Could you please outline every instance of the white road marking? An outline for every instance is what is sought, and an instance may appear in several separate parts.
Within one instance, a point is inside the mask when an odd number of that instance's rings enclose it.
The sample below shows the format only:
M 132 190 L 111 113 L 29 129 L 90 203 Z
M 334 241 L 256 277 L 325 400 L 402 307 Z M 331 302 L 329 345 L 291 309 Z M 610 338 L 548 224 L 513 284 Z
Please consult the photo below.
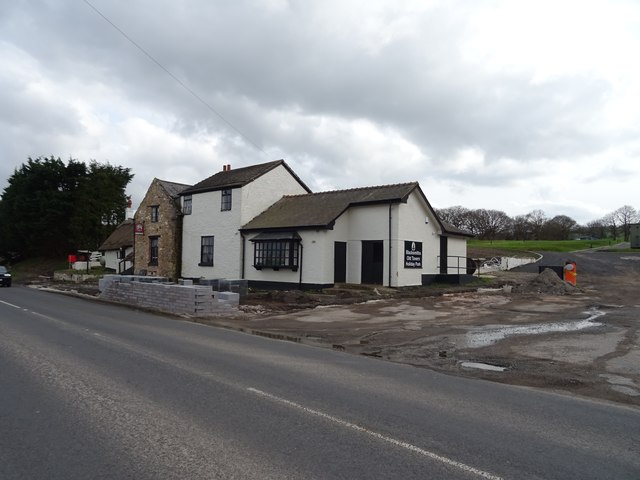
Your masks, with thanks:
M 309 408 L 295 402 L 268 393 L 254 388 L 250 387 L 246 389 L 251 392 L 274 401 L 324 419 L 332 422 L 343 427 L 367 434 L 373 437 L 391 444 L 419 454 L 442 463 L 489 480 L 503 480 L 502 477 L 497 476 L 490 473 L 465 464 L 400 440 L 395 439 L 353 423 L 346 421 L 323 412 Z
M 22 307 L 12 304 L 8 302 L 2 301 L 0 299 L 0 303 L 4 304 L 11 307 L 18 309 L 22 309 Z

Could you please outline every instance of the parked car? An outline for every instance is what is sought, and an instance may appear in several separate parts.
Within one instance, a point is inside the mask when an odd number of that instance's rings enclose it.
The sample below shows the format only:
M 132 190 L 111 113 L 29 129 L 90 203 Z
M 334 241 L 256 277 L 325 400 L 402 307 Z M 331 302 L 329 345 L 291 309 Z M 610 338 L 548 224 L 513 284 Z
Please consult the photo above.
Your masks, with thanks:
M 0 286 L 4 286 L 11 287 L 11 275 L 8 271 L 5 266 L 0 266 Z

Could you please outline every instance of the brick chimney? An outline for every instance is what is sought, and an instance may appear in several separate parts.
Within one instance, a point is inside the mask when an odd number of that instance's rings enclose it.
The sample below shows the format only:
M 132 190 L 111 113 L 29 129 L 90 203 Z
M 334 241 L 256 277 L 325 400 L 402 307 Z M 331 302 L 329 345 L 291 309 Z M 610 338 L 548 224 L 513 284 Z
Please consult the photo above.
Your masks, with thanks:
M 230 164 L 226 164 L 224 165 L 223 166 L 223 172 L 226 172 L 231 170 L 231 166 Z

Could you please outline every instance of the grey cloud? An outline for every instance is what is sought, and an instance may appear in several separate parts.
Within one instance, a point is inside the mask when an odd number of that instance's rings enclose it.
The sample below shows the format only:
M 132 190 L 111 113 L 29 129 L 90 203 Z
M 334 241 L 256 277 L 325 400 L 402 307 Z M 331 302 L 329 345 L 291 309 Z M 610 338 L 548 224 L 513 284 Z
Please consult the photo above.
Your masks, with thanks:
M 341 23 L 335 28 L 314 16 L 315 5 L 293 1 L 282 9 L 269 9 L 256 2 L 211 2 L 207 1 L 171 2 L 90 0 L 94 5 L 266 153 L 266 157 L 194 98 L 83 2 L 11 2 L 0 10 L 0 41 L 14 43 L 34 57 L 45 74 L 63 83 L 103 84 L 114 90 L 129 107 L 174 120 L 173 131 L 186 138 L 207 132 L 219 141 L 210 158 L 190 160 L 203 168 L 203 178 L 216 171 L 223 162 L 241 165 L 283 157 L 313 179 L 308 183 L 344 185 L 355 180 L 343 178 L 348 165 L 360 162 L 363 181 L 402 181 L 404 173 L 372 172 L 367 158 L 350 159 L 341 142 L 331 142 L 315 133 L 310 119 L 323 117 L 344 121 L 364 118 L 382 128 L 387 127 L 414 143 L 431 162 L 420 172 L 411 172 L 411 180 L 428 175 L 462 185 L 502 185 L 510 183 L 513 173 L 490 169 L 504 158 L 514 159 L 527 171 L 535 170 L 536 158 L 573 159 L 606 149 L 613 139 L 600 120 L 612 86 L 599 76 L 565 76 L 532 85 L 530 72 L 495 72 L 465 60 L 466 30 L 476 7 L 466 2 L 444 2 L 416 20 L 418 37 L 400 35 L 375 51 L 366 51 L 340 26 L 360 19 L 343 17 L 341 8 L 331 13 Z M 11 147 L 3 147 L 2 155 L 19 164 L 43 145 L 55 149 L 60 135 L 77 135 L 79 126 L 71 111 L 53 103 L 40 106 L 36 117 L 32 100 L 19 94 L 6 102 L 0 121 L 21 126 Z M 451 173 L 448 165 L 460 149 L 471 147 L 483 151 L 488 168 L 478 172 Z M 295 112 L 306 121 L 284 131 L 273 121 L 282 112 Z M 637 124 L 617 134 L 615 141 L 622 144 L 638 136 Z M 389 159 L 402 167 L 403 158 Z

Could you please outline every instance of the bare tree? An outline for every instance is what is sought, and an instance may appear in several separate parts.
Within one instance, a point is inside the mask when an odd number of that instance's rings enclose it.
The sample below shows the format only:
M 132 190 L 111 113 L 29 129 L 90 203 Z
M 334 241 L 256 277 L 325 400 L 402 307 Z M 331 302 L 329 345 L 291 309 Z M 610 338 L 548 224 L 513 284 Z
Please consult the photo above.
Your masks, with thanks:
M 547 219 L 546 214 L 541 210 L 537 209 L 530 212 L 526 215 L 527 219 L 533 239 L 537 240 L 541 240 L 542 229 Z
M 529 240 L 531 237 L 531 231 L 527 216 L 525 215 L 517 215 L 512 221 L 512 238 L 515 240 Z
M 601 220 L 594 220 L 589 222 L 588 222 L 585 229 L 587 234 L 592 237 L 601 238 L 606 238 L 606 224 Z
M 470 212 L 469 217 L 471 232 L 478 236 L 480 239 L 493 240 L 504 236 L 510 229 L 512 221 L 510 217 L 504 212 L 496 210 L 477 209 Z
M 630 233 L 630 224 L 635 223 L 638 219 L 638 212 L 632 207 L 628 205 L 624 205 L 613 212 L 613 215 L 622 229 L 625 242 L 629 241 Z
M 618 235 L 618 231 L 619 225 L 617 217 L 613 211 L 603 217 L 601 221 L 610 231 L 610 233 L 614 240 L 616 240 Z
M 453 206 L 445 208 L 436 210 L 438 217 L 442 220 L 458 228 L 465 230 L 469 230 L 469 214 L 470 210 L 464 207 L 460 206 Z
M 567 240 L 578 223 L 573 219 L 565 215 L 558 215 L 545 222 L 542 228 L 542 237 L 546 240 Z

